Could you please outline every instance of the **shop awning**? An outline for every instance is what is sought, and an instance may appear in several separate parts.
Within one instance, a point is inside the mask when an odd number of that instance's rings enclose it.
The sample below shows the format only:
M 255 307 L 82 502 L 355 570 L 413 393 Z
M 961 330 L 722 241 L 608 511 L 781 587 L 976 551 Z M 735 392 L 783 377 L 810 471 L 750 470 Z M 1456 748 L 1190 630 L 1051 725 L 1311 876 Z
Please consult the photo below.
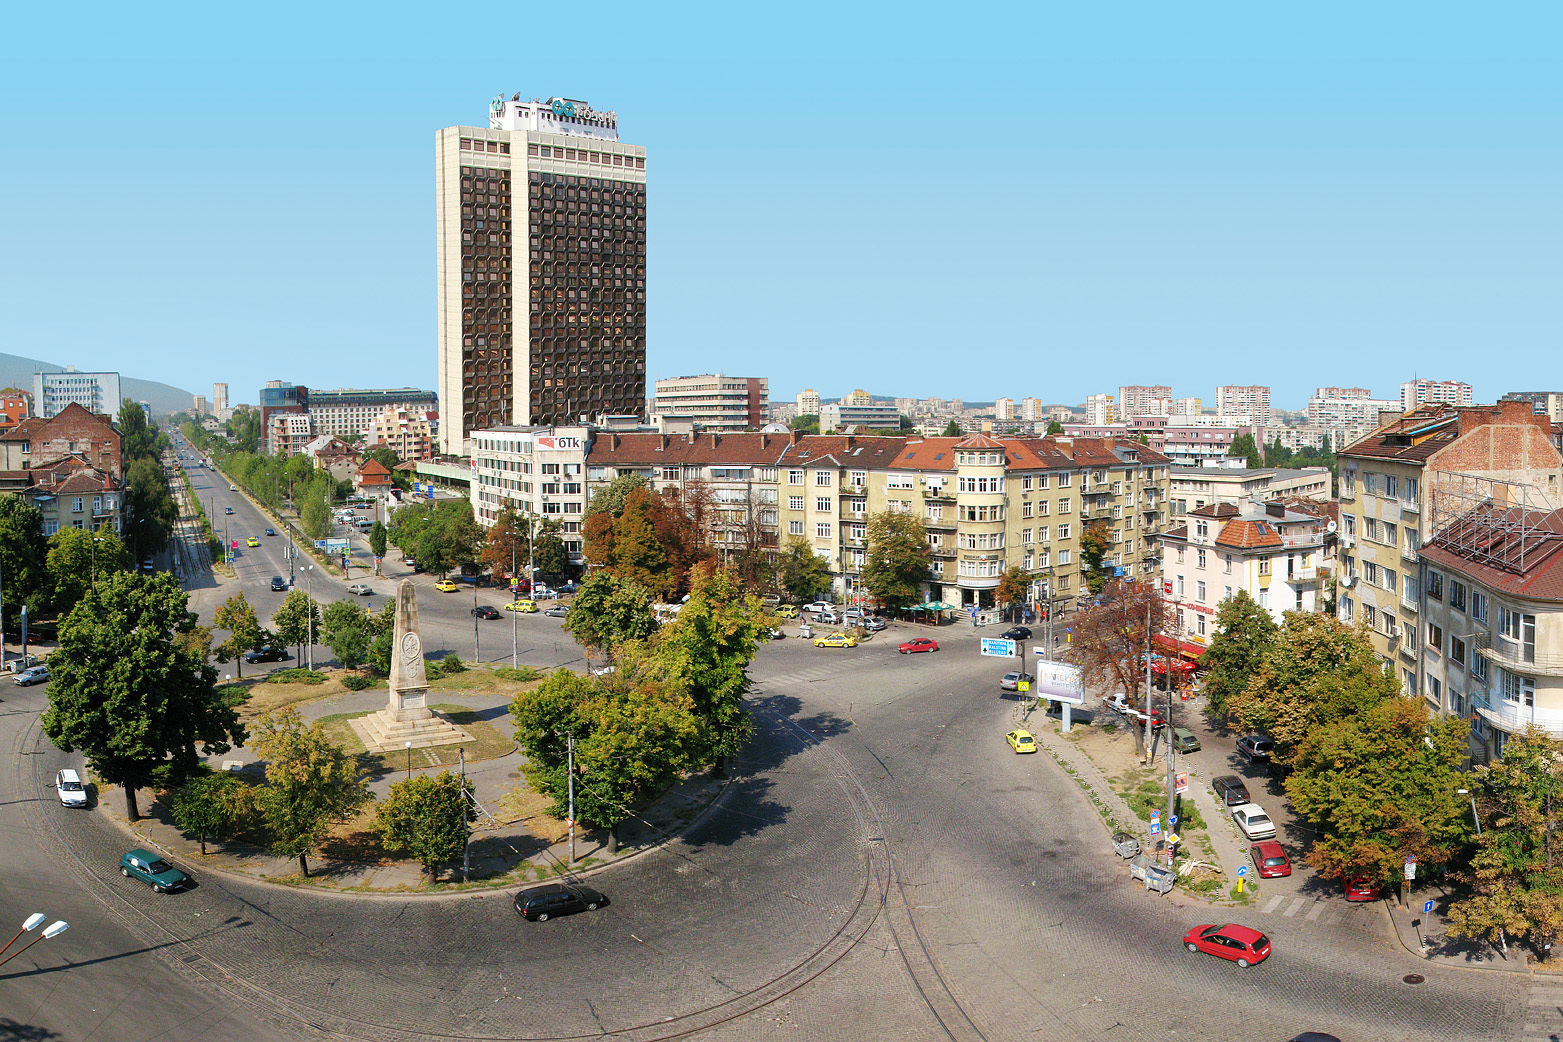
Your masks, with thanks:
M 1172 651 L 1181 656 L 1192 659 L 1196 659 L 1203 655 L 1207 649 L 1206 645 L 1179 640 L 1161 635 L 1155 635 L 1154 642 L 1157 646 L 1166 650 Z

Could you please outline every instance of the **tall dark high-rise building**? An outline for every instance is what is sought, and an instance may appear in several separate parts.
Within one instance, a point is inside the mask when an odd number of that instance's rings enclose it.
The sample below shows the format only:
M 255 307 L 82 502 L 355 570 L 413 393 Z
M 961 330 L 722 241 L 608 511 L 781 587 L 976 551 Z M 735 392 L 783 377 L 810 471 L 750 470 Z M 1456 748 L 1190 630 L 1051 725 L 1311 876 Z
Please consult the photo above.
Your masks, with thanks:
M 488 128 L 455 126 L 438 131 L 436 145 L 440 448 L 445 454 L 466 454 L 465 441 L 472 430 L 504 425 L 546 425 L 578 422 L 584 414 L 644 414 L 646 338 L 646 149 L 619 142 L 616 113 L 595 111 L 585 102 L 560 98 L 525 101 L 494 98 Z

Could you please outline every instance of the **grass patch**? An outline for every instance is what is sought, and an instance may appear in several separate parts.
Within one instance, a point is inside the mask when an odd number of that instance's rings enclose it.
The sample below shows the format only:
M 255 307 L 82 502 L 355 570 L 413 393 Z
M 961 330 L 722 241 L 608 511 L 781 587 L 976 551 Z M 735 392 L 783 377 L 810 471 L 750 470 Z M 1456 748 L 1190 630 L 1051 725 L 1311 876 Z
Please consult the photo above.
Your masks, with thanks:
M 359 672 L 353 672 L 344 676 L 341 681 L 342 685 L 349 690 L 357 692 L 369 689 L 377 685 L 377 679 L 371 675 Z
M 1105 733 L 1110 735 L 1116 733 L 1118 726 L 1115 721 L 1108 721 L 1101 726 L 1101 730 Z
M 287 668 L 274 671 L 265 677 L 264 683 L 271 684 L 286 684 L 295 683 L 314 686 L 326 683 L 329 677 L 324 671 L 312 671 L 306 668 Z
M 1203 895 L 1208 895 L 1218 892 L 1221 888 L 1221 880 L 1214 877 L 1208 877 L 1195 880 L 1179 880 L 1179 886 L 1187 892 Z
M 492 670 L 494 676 L 503 681 L 525 683 L 541 680 L 545 674 L 541 671 L 531 666 L 523 666 L 518 668 L 504 667 L 499 667 Z
M 458 749 L 465 749 L 467 760 L 484 759 L 505 755 L 515 748 L 514 741 L 489 722 L 480 718 L 478 712 L 466 706 L 450 704 L 434 704 L 429 707 L 440 713 L 473 736 L 477 741 L 459 746 L 439 746 L 424 750 L 436 762 L 446 764 L 456 763 L 459 758 Z
M 371 715 L 373 711 L 361 711 L 361 712 L 333 714 L 320 718 L 317 722 L 322 726 L 332 742 L 348 754 L 362 757 L 368 755 L 363 743 L 351 726 L 350 721 Z

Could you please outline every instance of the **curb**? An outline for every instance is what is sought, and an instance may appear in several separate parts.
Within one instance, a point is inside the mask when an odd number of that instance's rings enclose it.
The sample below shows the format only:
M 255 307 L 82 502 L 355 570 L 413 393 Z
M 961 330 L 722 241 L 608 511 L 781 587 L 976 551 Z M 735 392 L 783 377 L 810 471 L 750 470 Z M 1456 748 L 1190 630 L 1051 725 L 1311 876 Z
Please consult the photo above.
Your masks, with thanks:
M 326 887 L 271 878 L 215 864 L 201 865 L 202 870 L 267 886 L 275 886 L 342 898 L 453 900 L 507 890 L 520 885 L 533 885 L 537 882 L 510 878 L 474 882 L 449 884 L 459 888 L 441 891 L 370 889 Z M 735 779 L 730 774 L 720 789 L 688 824 L 658 841 L 615 856 L 603 864 L 577 869 L 565 868 L 559 875 L 578 879 L 591 877 L 649 852 L 660 849 L 672 840 L 680 838 L 705 820 L 725 798 Z M 136 829 L 135 825 L 106 810 L 101 797 L 93 810 L 108 817 L 114 825 L 140 842 L 174 858 L 180 856 Z M 533 862 L 529 857 L 517 865 L 513 872 Z M 545 850 L 558 844 L 551 843 Z

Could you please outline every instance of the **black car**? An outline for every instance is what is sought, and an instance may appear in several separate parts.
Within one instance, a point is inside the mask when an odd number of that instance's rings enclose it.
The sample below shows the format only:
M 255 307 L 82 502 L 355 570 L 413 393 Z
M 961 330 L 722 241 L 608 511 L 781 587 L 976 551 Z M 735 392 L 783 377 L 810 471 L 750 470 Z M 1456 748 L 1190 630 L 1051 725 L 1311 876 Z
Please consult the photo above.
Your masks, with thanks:
M 1217 798 L 1228 808 L 1239 806 L 1252 802 L 1250 795 L 1242 779 L 1236 776 L 1222 776 L 1212 780 L 1211 784 Z
M 291 657 L 289 652 L 285 649 L 268 645 L 256 650 L 247 651 L 244 655 L 245 662 L 251 664 L 285 660 Z
M 1252 761 L 1269 761 L 1274 743 L 1270 737 L 1260 733 L 1243 736 L 1237 742 L 1237 749 Z
M 554 916 L 586 910 L 594 910 L 609 903 L 603 894 L 589 887 L 559 883 L 550 883 L 524 889 L 517 894 L 514 904 L 517 911 L 523 918 L 533 921 L 545 921 Z
M 497 619 L 501 618 L 501 613 L 494 608 L 486 605 L 479 605 L 470 609 L 470 613 L 474 616 L 483 619 Z
M 1029 640 L 1033 634 L 1029 627 L 1021 626 L 1014 626 L 1000 634 L 1000 639 L 1013 640 Z
M 273 576 L 270 581 L 270 589 L 273 591 L 286 591 L 288 587 L 286 580 L 279 576 Z

